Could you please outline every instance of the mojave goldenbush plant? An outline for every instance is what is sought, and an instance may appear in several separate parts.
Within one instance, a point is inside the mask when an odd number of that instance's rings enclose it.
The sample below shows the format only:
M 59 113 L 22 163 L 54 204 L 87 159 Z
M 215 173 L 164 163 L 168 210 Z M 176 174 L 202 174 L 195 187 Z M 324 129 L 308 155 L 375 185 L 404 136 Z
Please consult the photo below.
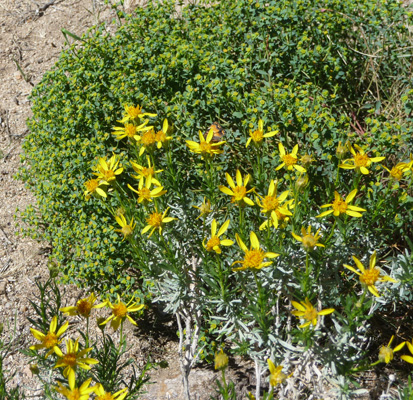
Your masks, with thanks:
M 218 120 L 227 132 L 227 140 L 234 150 L 224 154 L 221 169 L 234 177 L 237 163 L 249 164 L 244 147 L 249 130 L 256 128 L 259 117 L 270 130 L 277 130 L 289 152 L 296 143 L 317 161 L 311 173 L 319 180 L 335 181 L 334 153 L 339 141 L 363 142 L 372 151 L 387 157 L 389 169 L 408 154 L 411 125 L 407 119 L 412 98 L 408 58 L 409 32 L 407 27 L 410 15 L 399 1 L 366 1 L 359 2 L 330 0 L 322 2 L 305 1 L 224 1 L 207 6 L 191 5 L 183 9 L 182 15 L 176 15 L 173 2 L 151 3 L 123 19 L 124 23 L 113 36 L 101 25 L 88 32 L 82 39 L 63 51 L 59 60 L 32 92 L 33 118 L 29 121 L 30 133 L 25 140 L 23 166 L 18 174 L 37 195 L 37 204 L 22 211 L 26 234 L 49 241 L 52 246 L 52 257 L 63 272 L 63 280 L 93 286 L 96 290 L 134 292 L 141 277 L 135 261 L 129 255 L 127 243 L 119 240 L 112 219 L 105 209 L 84 197 L 84 184 L 89 178 L 88 172 L 98 158 L 112 153 L 125 158 L 126 148 L 110 134 L 124 104 L 137 104 L 173 122 L 176 141 L 174 155 L 184 176 L 188 165 L 196 166 L 198 162 L 186 152 L 184 139 L 195 137 L 197 131 Z M 405 236 L 411 233 L 409 196 L 400 199 L 394 194 L 384 200 L 368 220 L 370 230 L 363 233 L 362 238 L 389 244 L 395 236 L 403 246 Z M 262 169 L 277 168 L 278 148 L 270 145 L 269 152 L 262 157 Z M 363 181 L 373 202 L 380 189 L 382 169 L 375 184 Z M 315 185 L 312 190 L 315 198 L 321 198 L 323 188 Z M 113 210 L 122 205 L 112 196 L 108 201 Z M 390 219 L 391 223 L 384 228 L 382 221 Z M 402 105 L 396 110 L 392 105 L 396 103 Z

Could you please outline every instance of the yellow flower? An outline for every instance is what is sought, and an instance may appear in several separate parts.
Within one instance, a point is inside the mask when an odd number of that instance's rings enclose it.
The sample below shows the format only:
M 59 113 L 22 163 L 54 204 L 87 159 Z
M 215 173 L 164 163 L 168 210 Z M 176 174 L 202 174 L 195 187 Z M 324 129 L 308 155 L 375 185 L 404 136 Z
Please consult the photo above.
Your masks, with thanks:
M 228 195 L 232 196 L 232 202 L 236 203 L 241 206 L 247 204 L 253 206 L 254 202 L 245 195 L 255 190 L 254 188 L 247 191 L 246 187 L 250 179 L 250 174 L 246 175 L 243 182 L 241 173 L 238 169 L 236 173 L 236 178 L 237 186 L 234 182 L 230 175 L 226 172 L 226 179 L 230 187 L 230 189 L 220 184 L 219 188 L 222 192 Z
M 139 156 L 142 156 L 145 151 L 145 150 L 152 151 L 155 145 L 156 141 L 156 135 L 152 127 L 151 129 L 143 133 L 142 136 L 135 136 L 135 138 L 139 143 L 140 141 L 141 147 L 139 152 Z
M 142 179 L 139 183 L 139 189 L 137 190 L 133 188 L 129 183 L 128 187 L 133 191 L 139 195 L 138 199 L 138 203 L 149 204 L 147 203 L 152 202 L 152 199 L 155 198 L 159 197 L 166 193 L 166 191 L 162 186 L 158 186 L 151 190 L 150 189 L 151 183 L 152 185 L 152 180 L 151 176 L 148 176 L 145 181 L 145 185 L 144 187 L 144 182 Z
M 321 247 L 325 247 L 322 243 L 318 243 L 319 237 L 320 239 L 319 233 L 321 229 L 318 229 L 314 236 L 311 232 L 311 226 L 308 226 L 307 231 L 303 226 L 301 229 L 302 236 L 301 237 L 296 234 L 293 232 L 291 232 L 292 236 L 298 241 L 301 242 L 303 246 L 306 251 L 310 251 L 314 249 L 315 246 Z
M 74 387 L 75 383 L 75 372 L 78 367 L 87 370 L 91 369 L 90 365 L 98 364 L 98 360 L 90 358 L 84 357 L 86 354 L 92 350 L 92 348 L 87 348 L 79 351 L 79 346 L 78 339 L 74 342 L 70 339 L 66 341 L 66 354 L 63 354 L 59 347 L 54 351 L 59 358 L 56 363 L 55 368 L 64 367 L 63 373 L 64 377 L 68 378 L 69 383 L 70 387 Z
M 228 364 L 228 356 L 224 353 L 222 347 L 220 351 L 221 352 L 215 352 L 215 370 L 221 370 L 226 368 Z
M 214 250 L 217 254 L 221 254 L 221 246 L 230 246 L 235 243 L 231 240 L 225 239 L 221 241 L 219 237 L 225 233 L 229 226 L 230 220 L 228 220 L 222 225 L 217 234 L 216 235 L 217 228 L 217 224 L 214 218 L 211 225 L 211 236 L 205 245 L 206 238 L 203 242 L 203 245 L 206 250 L 210 252 Z
M 250 138 L 247 140 L 246 147 L 248 147 L 252 140 L 254 144 L 258 146 L 262 144 L 263 138 L 266 138 L 275 136 L 275 135 L 280 132 L 278 130 L 269 132 L 264 134 L 263 123 L 264 122 L 260 119 L 258 123 L 258 129 L 254 131 L 250 131 Z
M 387 346 L 382 346 L 379 351 L 379 361 L 387 364 L 391 361 L 392 361 L 394 356 L 394 352 L 396 352 L 400 350 L 404 347 L 405 343 L 404 341 L 393 349 L 390 348 L 392 342 L 394 338 L 394 334 L 390 340 Z
M 155 175 L 158 173 L 162 172 L 164 170 L 159 170 L 155 171 L 154 167 L 151 164 L 150 158 L 148 155 L 147 158 L 148 167 L 140 166 L 137 162 L 131 161 L 131 164 L 134 170 L 138 175 L 130 175 L 134 178 L 140 181 L 146 178 L 151 177 L 151 181 L 154 185 L 159 186 L 161 186 L 160 182 L 156 179 L 155 180 Z
M 317 218 L 323 217 L 332 213 L 336 217 L 344 213 L 353 217 L 362 217 L 360 211 L 364 212 L 366 210 L 356 206 L 348 205 L 354 198 L 357 193 L 357 189 L 355 189 L 351 192 L 350 192 L 344 201 L 335 190 L 335 198 L 332 204 L 321 205 L 321 208 L 332 207 L 332 209 L 321 213 Z
M 154 117 L 158 114 L 144 113 L 143 114 L 142 109 L 143 108 L 138 105 L 136 107 L 132 106 L 125 105 L 124 107 L 125 109 L 125 113 L 123 119 L 117 122 L 124 123 L 130 120 L 135 121 L 142 118 L 146 116 L 153 117 Z
M 197 154 L 201 154 L 203 158 L 206 157 L 206 158 L 211 157 L 216 154 L 220 154 L 224 151 L 218 148 L 227 142 L 222 141 L 215 143 L 211 143 L 213 136 L 213 129 L 210 129 L 205 140 L 203 133 L 199 130 L 199 137 L 200 143 L 192 141 L 186 141 L 187 146 L 189 147 L 190 151 Z
M 142 235 L 149 231 L 152 227 L 152 230 L 149 235 L 148 238 L 153 234 L 157 228 L 160 236 L 162 233 L 163 225 L 174 220 L 178 220 L 176 219 L 178 218 L 166 217 L 166 215 L 169 209 L 169 206 L 164 212 L 163 214 L 159 213 L 157 210 L 149 215 L 149 217 L 145 220 L 148 225 L 144 227 L 141 233 Z
M 115 229 L 116 232 L 119 232 L 123 234 L 123 238 L 122 241 L 124 241 L 127 237 L 131 235 L 136 225 L 136 223 L 134 224 L 133 216 L 132 218 L 129 224 L 128 224 L 126 219 L 124 215 L 122 214 L 118 216 L 114 216 L 117 222 L 121 227 L 121 229 Z
M 106 392 L 102 384 L 98 383 L 94 388 L 95 390 L 95 394 L 98 396 L 94 399 L 97 400 L 123 400 L 127 395 L 127 388 L 122 389 L 116 393 L 112 394 L 110 392 Z
M 120 175 L 123 171 L 123 167 L 118 167 L 119 161 L 114 154 L 107 162 L 105 158 L 100 158 L 98 164 L 96 168 L 98 172 L 94 173 L 97 177 L 105 183 L 108 183 L 115 180 L 117 175 Z
M 90 393 L 95 392 L 95 387 L 89 387 L 89 386 L 93 378 L 89 378 L 84 382 L 82 384 L 79 388 L 75 386 L 75 381 L 69 381 L 69 388 L 65 387 L 58 381 L 58 387 L 55 388 L 57 392 L 58 392 L 64 396 L 69 400 L 88 400 Z
M 200 215 L 196 218 L 198 219 L 204 216 L 205 215 L 207 215 L 212 212 L 211 208 L 211 204 L 210 200 L 206 200 L 206 199 L 204 196 L 203 202 L 199 207 L 197 206 L 192 206 L 192 207 L 196 208 L 200 211 Z
M 327 315 L 332 313 L 336 310 L 332 308 L 318 311 L 314 308 L 307 297 L 306 297 L 305 301 L 300 303 L 292 301 L 292 305 L 299 311 L 292 311 L 292 314 L 297 317 L 309 321 L 299 326 L 301 328 L 309 326 L 311 323 L 314 327 L 317 323 L 318 315 Z
M 411 364 L 413 364 L 413 357 L 406 355 L 402 355 L 401 358 L 405 361 Z M 413 341 L 412 339 L 412 343 L 408 341 L 402 343 L 402 344 L 406 344 L 411 354 L 413 355 Z M 401 346 L 400 344 L 398 347 Z
M 133 325 L 137 325 L 135 321 L 127 313 L 135 312 L 141 310 L 145 306 L 142 304 L 132 303 L 133 297 L 128 304 L 124 304 L 120 299 L 119 295 L 117 295 L 117 303 L 113 304 L 109 301 L 107 301 L 107 305 L 112 309 L 112 315 L 99 325 L 104 325 L 111 321 L 111 327 L 116 331 L 119 327 L 122 322 L 127 318 Z
M 71 306 L 62 308 L 59 310 L 67 316 L 72 316 L 79 315 L 85 318 L 89 318 L 92 309 L 96 309 L 104 307 L 107 303 L 105 302 L 95 305 L 94 304 L 96 300 L 96 297 L 93 292 L 89 297 L 78 300 L 76 306 Z
M 172 136 L 165 136 L 167 135 L 168 127 L 168 122 L 166 118 L 163 123 L 163 125 L 162 130 L 158 131 L 155 136 L 155 141 L 156 139 L 158 149 L 162 148 L 163 145 L 167 145 L 170 140 L 172 140 Z
M 375 267 L 376 263 L 376 252 L 375 250 L 370 259 L 369 269 L 365 269 L 362 263 L 354 256 L 352 256 L 353 260 L 357 266 L 358 270 L 351 266 L 344 264 L 344 267 L 359 275 L 359 279 L 362 284 L 366 286 L 369 291 L 376 297 L 380 297 L 380 296 L 375 286 L 376 282 L 380 282 L 387 281 L 397 283 L 397 281 L 392 278 L 388 276 L 382 276 L 380 269 Z
M 286 374 L 282 372 L 283 367 L 282 366 L 278 366 L 276 367 L 273 362 L 269 359 L 267 360 L 270 372 L 269 381 L 270 379 L 270 385 L 274 387 L 282 383 L 287 379 L 287 375 Z
M 146 120 L 140 125 L 136 126 L 135 124 L 125 123 L 123 127 L 113 127 L 114 132 L 113 130 L 112 134 L 117 137 L 115 139 L 120 140 L 126 137 L 130 139 L 136 139 L 135 135 L 136 137 L 138 132 L 144 132 L 149 130 L 153 128 L 152 126 L 147 126 L 148 120 Z
M 405 170 L 407 164 L 405 163 L 399 163 L 395 166 L 391 168 L 393 169 L 390 170 L 386 167 L 383 165 L 381 166 L 389 172 L 392 178 L 398 181 L 399 181 L 403 178 L 403 174 Z
M 56 334 L 57 324 L 57 316 L 54 316 L 50 324 L 49 331 L 45 334 L 33 328 L 29 328 L 34 337 L 41 342 L 41 343 L 30 346 L 30 350 L 38 350 L 43 348 L 50 349 L 46 355 L 46 358 L 58 349 L 58 345 L 63 341 L 59 340 L 60 336 L 62 336 L 67 329 L 69 324 L 69 322 L 64 323 L 59 329 Z
M 339 165 L 340 168 L 347 169 L 355 169 L 365 175 L 369 174 L 368 168 L 372 162 L 379 162 L 385 159 L 385 157 L 379 157 L 369 158 L 363 149 L 357 145 L 353 145 L 358 151 L 357 153 L 353 147 L 349 145 L 350 152 L 352 153 L 353 157 L 352 159 L 348 159 L 344 160 L 342 164 Z
M 85 182 L 86 190 L 84 193 L 84 195 L 87 201 L 91 196 L 91 195 L 95 193 L 105 198 L 107 197 L 107 195 L 105 191 L 100 188 L 100 185 L 108 185 L 108 183 L 104 181 L 102 181 L 98 179 L 92 179 Z
M 235 261 L 232 266 L 238 263 L 242 264 L 242 267 L 233 268 L 233 271 L 239 271 L 247 269 L 260 269 L 268 266 L 272 264 L 272 261 L 263 262 L 265 258 L 275 258 L 279 256 L 279 254 L 271 252 L 265 252 L 260 248 L 260 244 L 258 239 L 255 233 L 251 231 L 250 237 L 251 246 L 249 250 L 237 233 L 236 236 L 236 240 L 241 249 L 245 252 L 244 260 L 240 261 Z
M 280 158 L 282 162 L 275 170 L 278 170 L 285 166 L 288 170 L 293 171 L 291 170 L 296 169 L 298 171 L 303 173 L 307 170 L 301 166 L 297 165 L 298 158 L 297 154 L 298 150 L 298 144 L 294 146 L 292 153 L 286 154 L 285 148 L 284 147 L 280 141 L 279 146 L 279 148 Z
M 290 216 L 293 214 L 284 206 L 281 205 L 286 199 L 288 197 L 289 191 L 284 191 L 281 195 L 277 197 L 277 188 L 274 180 L 271 180 L 270 183 L 267 196 L 263 197 L 259 195 L 256 198 L 257 204 L 261 207 L 261 211 L 269 216 L 271 216 L 274 223 L 275 228 L 278 228 L 278 215 Z M 261 230 L 265 229 L 268 225 L 268 221 L 266 221 L 258 228 Z M 259 198 L 263 199 L 261 203 Z

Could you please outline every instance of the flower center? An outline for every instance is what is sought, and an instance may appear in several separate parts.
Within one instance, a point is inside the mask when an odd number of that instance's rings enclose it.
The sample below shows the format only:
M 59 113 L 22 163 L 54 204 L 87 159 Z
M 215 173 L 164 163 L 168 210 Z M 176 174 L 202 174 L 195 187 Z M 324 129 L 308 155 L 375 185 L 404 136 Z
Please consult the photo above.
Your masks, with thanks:
M 304 315 L 303 314 L 303 318 L 309 321 L 312 321 L 317 318 L 317 312 L 314 307 L 310 307 L 312 308 L 307 308 L 307 309 Z
M 82 299 L 78 301 L 77 306 L 77 312 L 84 317 L 87 318 L 91 315 L 90 314 L 92 308 L 92 304 L 86 299 Z
M 113 179 L 115 176 L 114 171 L 112 170 L 104 170 L 102 171 L 102 175 L 103 175 L 105 180 L 108 181 L 113 180 Z
M 154 174 L 154 170 L 151 166 L 151 168 L 148 168 L 144 167 L 141 172 L 141 173 L 144 177 L 153 176 Z
M 275 210 L 279 207 L 279 203 L 278 199 L 274 196 L 268 196 L 268 195 L 264 198 L 263 203 L 263 205 L 265 209 L 269 212 L 273 210 Z
M 127 137 L 132 138 L 136 135 L 136 128 L 135 126 L 131 124 L 127 124 L 126 126 L 125 124 L 125 133 Z
M 142 113 L 142 109 L 138 106 L 136 107 L 132 106 L 128 106 L 126 110 L 127 113 L 130 118 L 135 119 Z
M 254 249 L 246 252 L 245 255 L 243 265 L 247 268 L 259 268 L 259 267 L 262 263 L 264 259 L 264 251 L 261 249 Z
M 139 197 L 144 199 L 145 200 L 150 200 L 151 196 L 150 191 L 148 188 L 144 187 L 138 191 Z
M 64 396 L 66 396 L 68 400 L 80 400 L 81 396 L 81 394 L 78 388 L 75 388 L 75 389 L 66 395 Z
M 403 173 L 402 169 L 401 169 L 397 167 L 393 167 L 390 173 L 393 178 L 399 181 L 401 178 L 402 180 Z
M 294 156 L 290 154 L 287 154 L 282 157 L 283 162 L 288 166 L 292 166 L 296 164 L 297 162 L 297 157 Z
M 245 197 L 246 193 L 246 188 L 243 186 L 235 186 L 237 187 L 233 188 L 234 196 L 234 200 L 236 201 L 240 201 Z
M 302 237 L 302 243 L 304 248 L 309 250 L 312 249 L 313 249 L 317 242 L 317 239 L 311 234 L 307 234 Z
M 55 333 L 49 332 L 48 333 L 43 339 L 43 345 L 47 348 L 51 348 L 55 346 L 58 343 L 57 336 Z
M 261 130 L 257 130 L 253 132 L 252 131 L 251 136 L 252 140 L 257 143 L 262 141 L 263 139 L 263 132 Z
M 365 271 L 360 277 L 360 281 L 368 286 L 373 286 L 378 279 L 380 275 L 380 271 L 376 268 L 372 268 Z
M 131 226 L 129 225 L 124 225 L 126 226 L 122 227 L 121 231 L 124 236 L 125 237 L 129 236 L 129 234 L 130 236 L 133 230 Z
M 63 361 L 65 365 L 72 367 L 76 366 L 76 353 L 68 353 L 63 357 Z
M 164 142 L 166 141 L 166 137 L 165 133 L 161 130 L 156 133 L 156 141 L 159 142 Z
M 124 318 L 126 316 L 127 312 L 127 308 L 124 303 L 120 302 L 120 303 L 113 306 L 112 314 L 116 317 Z
M 365 154 L 363 154 L 357 153 L 354 157 L 356 167 L 364 167 L 368 166 L 369 157 Z
M 151 128 L 151 130 L 146 132 L 142 135 L 141 140 L 142 143 L 145 147 L 153 145 L 155 142 L 155 134 L 153 130 Z
M 200 143 L 200 149 L 202 153 L 210 153 L 212 149 L 212 147 L 211 143 L 206 143 L 208 142 L 204 141 Z
M 147 224 L 154 227 L 160 227 L 162 223 L 162 214 L 158 213 L 154 212 L 156 213 L 152 213 L 146 220 Z
M 220 240 L 218 236 L 213 236 L 213 237 L 209 239 L 206 246 L 207 250 L 208 251 L 212 251 L 215 246 L 219 246 L 220 244 Z
M 270 385 L 274 386 L 274 387 L 282 383 L 287 377 L 287 375 L 281 371 L 280 372 L 273 374 L 270 375 Z
M 88 180 L 85 184 L 86 187 L 89 192 L 94 192 L 99 185 L 99 184 L 98 180 L 94 179 Z
M 380 349 L 379 354 L 379 360 L 382 362 L 388 363 L 389 362 L 392 360 L 393 360 L 393 351 L 390 347 L 384 346 L 383 345 Z
M 332 207 L 334 211 L 338 211 L 341 214 L 346 212 L 348 206 L 346 202 L 341 200 L 342 199 L 337 199 L 339 200 L 334 200 Z

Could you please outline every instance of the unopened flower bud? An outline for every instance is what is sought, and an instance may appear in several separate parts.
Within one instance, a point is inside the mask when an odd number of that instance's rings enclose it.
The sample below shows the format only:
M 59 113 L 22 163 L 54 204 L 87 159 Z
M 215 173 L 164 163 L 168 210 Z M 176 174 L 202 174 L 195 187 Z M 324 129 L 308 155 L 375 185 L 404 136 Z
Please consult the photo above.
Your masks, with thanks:
M 219 353 L 217 351 L 215 354 L 215 369 L 217 370 L 221 370 L 226 368 L 228 364 L 228 356 L 224 353 L 222 347 Z
M 37 364 L 30 364 L 29 366 L 30 372 L 31 370 L 32 375 L 38 375 L 40 372 L 39 368 Z

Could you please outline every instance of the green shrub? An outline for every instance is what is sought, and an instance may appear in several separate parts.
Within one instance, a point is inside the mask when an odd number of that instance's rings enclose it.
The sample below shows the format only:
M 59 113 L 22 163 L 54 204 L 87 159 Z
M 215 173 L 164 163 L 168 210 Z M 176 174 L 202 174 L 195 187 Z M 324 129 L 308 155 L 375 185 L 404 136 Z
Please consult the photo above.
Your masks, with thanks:
M 174 136 L 178 138 L 174 151 L 179 153 L 181 171 L 194 160 L 185 148 L 185 139 L 193 138 L 215 120 L 225 128 L 227 140 L 234 150 L 226 155 L 221 168 L 227 169 L 228 159 L 245 161 L 245 138 L 261 117 L 269 130 L 279 129 L 282 142 L 289 148 L 297 143 L 316 159 L 314 171 L 320 178 L 334 181 L 335 173 L 329 160 L 339 142 L 357 142 L 386 157 L 393 155 L 395 164 L 408 157 L 413 147 L 407 142 L 413 131 L 409 119 L 413 91 L 409 91 L 408 24 L 410 16 L 400 2 L 368 0 L 355 3 L 351 0 L 303 1 L 282 0 L 260 2 L 244 1 L 224 1 L 208 6 L 191 5 L 183 10 L 182 16 L 176 16 L 173 2 L 151 3 L 125 18 L 124 23 L 113 36 L 101 25 L 92 30 L 78 43 L 64 50 L 55 67 L 45 75 L 32 94 L 33 116 L 29 122 L 30 132 L 24 143 L 23 166 L 18 175 L 37 195 L 37 205 L 22 212 L 25 233 L 50 242 L 53 249 L 51 256 L 62 270 L 64 281 L 93 286 L 99 292 L 134 291 L 141 276 L 124 243 L 119 240 L 108 212 L 84 197 L 84 183 L 90 178 L 89 171 L 99 158 L 112 153 L 125 156 L 125 148 L 110 133 L 124 104 L 138 105 L 174 123 Z M 371 232 L 380 226 L 380 218 L 394 218 L 391 230 L 382 232 L 374 238 L 392 244 L 393 237 L 411 234 L 411 196 L 400 199 L 392 192 L 385 216 L 379 208 L 370 220 Z M 278 165 L 274 143 L 262 163 L 267 170 Z M 373 199 L 380 186 L 380 181 L 369 189 Z M 108 206 L 115 208 L 120 206 L 112 196 Z M 405 105 L 396 109 L 393 104 Z

